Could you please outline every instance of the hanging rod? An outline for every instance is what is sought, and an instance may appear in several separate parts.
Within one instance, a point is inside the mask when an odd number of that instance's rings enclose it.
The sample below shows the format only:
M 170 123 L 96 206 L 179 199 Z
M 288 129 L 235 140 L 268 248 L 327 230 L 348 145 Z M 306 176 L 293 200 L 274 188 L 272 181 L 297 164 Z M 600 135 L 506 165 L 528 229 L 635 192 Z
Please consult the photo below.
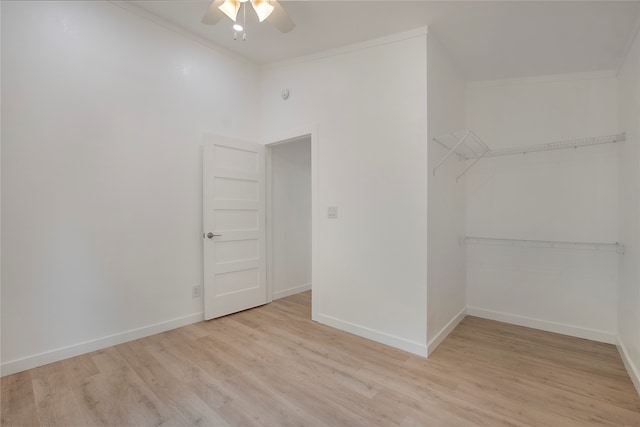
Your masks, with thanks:
M 626 247 L 618 242 L 612 243 L 579 242 L 567 241 L 536 240 L 522 239 L 493 238 L 489 237 L 474 237 L 468 236 L 464 239 L 469 243 L 481 244 L 484 243 L 492 243 L 503 246 L 511 246 L 534 247 L 543 248 L 572 249 L 587 250 L 607 252 L 615 252 L 624 255 Z
M 607 144 L 619 142 L 625 140 L 625 133 L 619 133 L 619 134 L 570 140 L 558 141 L 549 143 L 492 150 L 480 156 L 473 153 L 466 153 L 461 156 L 465 160 L 477 159 L 481 157 L 494 157 L 521 154 L 525 154 L 533 152 L 569 149 L 575 149 L 588 146 Z

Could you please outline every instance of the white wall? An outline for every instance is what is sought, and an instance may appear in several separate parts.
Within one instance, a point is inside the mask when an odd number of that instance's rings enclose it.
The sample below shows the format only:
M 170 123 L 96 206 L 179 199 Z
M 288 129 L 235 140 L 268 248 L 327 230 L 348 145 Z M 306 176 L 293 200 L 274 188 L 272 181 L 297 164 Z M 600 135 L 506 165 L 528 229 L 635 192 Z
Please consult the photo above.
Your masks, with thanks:
M 451 157 L 433 174 L 434 166 L 449 152 L 431 139 L 435 137 L 464 129 L 465 88 L 463 79 L 434 34 L 429 33 L 427 43 L 427 79 L 429 162 L 428 187 L 428 239 L 427 336 L 430 354 L 464 316 L 466 305 L 466 265 L 464 241 L 459 240 L 465 236 L 465 180 L 456 183 L 456 178 L 462 171 L 463 163 L 458 160 L 456 156 Z
M 471 236 L 521 239 L 612 243 L 618 240 L 617 148 L 614 144 L 575 150 L 554 151 L 480 160 L 467 174 L 467 233 Z M 611 342 L 617 329 L 617 253 L 607 252 L 469 244 L 467 251 L 468 304 L 470 313 L 554 331 Z M 560 140 L 613 134 L 618 133 L 616 81 L 614 74 L 606 72 L 468 84 L 466 94 L 466 124 L 492 148 L 544 143 Z
M 626 142 L 619 144 L 619 206 L 618 211 L 620 240 L 624 243 L 626 250 L 625 256 L 619 257 L 618 314 L 618 343 L 630 374 L 640 393 L 640 219 L 640 151 L 638 147 L 640 140 L 640 37 L 637 35 L 618 77 L 618 90 L 620 130 L 626 132 Z
M 319 217 L 318 250 L 318 283 L 314 283 L 314 301 L 318 307 L 318 321 L 382 342 L 426 355 L 426 240 L 427 231 L 426 38 L 423 34 L 406 39 L 387 39 L 332 53 L 273 66 L 263 70 L 261 82 L 261 135 L 267 136 L 314 123 L 318 125 L 318 213 Z M 339 218 L 327 219 L 327 206 L 337 206 Z M 285 101 L 279 96 L 283 88 L 290 89 L 290 98 Z
M 274 299 L 280 298 L 311 289 L 311 251 L 312 247 L 311 234 L 311 189 L 311 140 L 308 136 L 301 139 L 271 147 L 271 223 L 272 229 L 271 249 L 272 285 Z
M 2 4 L 2 353 L 3 374 L 201 319 L 202 299 L 191 299 L 191 285 L 202 284 L 201 142 L 204 130 L 248 140 L 258 140 L 258 70 L 105 2 L 15 2 Z

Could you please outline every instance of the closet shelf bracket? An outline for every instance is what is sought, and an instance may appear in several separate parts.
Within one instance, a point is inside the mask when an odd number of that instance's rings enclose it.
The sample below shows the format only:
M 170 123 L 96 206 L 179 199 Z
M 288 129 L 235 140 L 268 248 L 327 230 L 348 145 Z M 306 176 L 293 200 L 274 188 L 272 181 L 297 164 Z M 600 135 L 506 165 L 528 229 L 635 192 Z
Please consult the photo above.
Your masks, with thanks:
M 461 137 L 454 132 L 447 135 L 432 138 L 433 140 L 441 145 L 448 150 L 447 154 L 434 166 L 433 171 L 434 176 L 439 168 L 442 166 L 451 155 L 456 154 L 460 160 L 474 159 L 465 169 L 461 174 L 457 176 L 456 182 L 460 180 L 469 169 L 479 160 L 492 151 L 489 148 L 472 130 L 466 130 Z

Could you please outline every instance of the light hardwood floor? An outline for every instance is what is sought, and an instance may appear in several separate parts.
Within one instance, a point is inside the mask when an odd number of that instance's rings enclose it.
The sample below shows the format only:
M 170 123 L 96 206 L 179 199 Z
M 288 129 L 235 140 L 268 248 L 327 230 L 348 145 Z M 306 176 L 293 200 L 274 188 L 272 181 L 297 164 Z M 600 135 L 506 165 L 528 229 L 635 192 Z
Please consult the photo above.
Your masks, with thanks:
M 264 306 L 212 321 L 200 323 L 2 378 L 2 425 L 91 426 L 186 426 L 391 426 L 582 426 L 591 425 L 640 426 L 640 401 L 613 346 L 467 316 L 428 360 L 311 322 L 309 291 Z

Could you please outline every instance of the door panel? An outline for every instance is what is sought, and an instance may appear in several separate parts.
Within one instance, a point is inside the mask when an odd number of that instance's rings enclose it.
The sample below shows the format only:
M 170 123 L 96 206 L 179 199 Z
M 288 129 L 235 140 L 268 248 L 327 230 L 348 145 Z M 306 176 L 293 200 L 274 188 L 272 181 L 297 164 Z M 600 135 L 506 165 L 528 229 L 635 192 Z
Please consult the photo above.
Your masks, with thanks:
M 256 200 L 258 196 L 258 182 L 249 180 L 234 179 L 230 179 L 218 177 L 214 182 L 216 199 L 221 200 Z
M 260 285 L 259 274 L 259 270 L 255 268 L 237 271 L 230 271 L 226 273 L 218 273 L 216 279 L 216 288 L 217 296 L 224 296 L 239 291 L 252 290 L 258 288 Z
M 265 264 L 265 191 L 264 168 L 264 146 L 218 136 L 206 134 L 204 138 L 203 161 L 204 179 L 203 183 L 204 261 L 204 285 L 205 319 L 211 319 L 267 303 Z M 208 238 L 207 233 L 213 233 L 216 237 Z
M 258 240 L 239 240 L 235 241 L 220 241 L 215 244 L 215 253 L 216 261 L 218 264 L 252 260 L 257 260 L 259 257 Z
M 258 210 L 226 209 L 218 209 L 214 211 L 214 221 L 216 230 L 221 231 L 252 230 L 258 229 Z
M 242 171 L 258 173 L 260 166 L 258 162 L 258 153 L 250 149 L 248 150 L 238 146 L 235 147 L 215 145 L 214 148 L 214 167 L 219 168 L 224 168 L 238 171 Z

